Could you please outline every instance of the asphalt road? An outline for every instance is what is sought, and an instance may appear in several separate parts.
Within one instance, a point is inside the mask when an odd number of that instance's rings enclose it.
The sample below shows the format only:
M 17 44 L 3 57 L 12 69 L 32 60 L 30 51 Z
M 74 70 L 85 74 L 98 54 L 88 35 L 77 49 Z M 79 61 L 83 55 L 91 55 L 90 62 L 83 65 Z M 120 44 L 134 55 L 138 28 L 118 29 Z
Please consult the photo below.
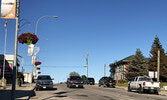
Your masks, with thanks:
M 67 88 L 66 84 L 56 84 L 53 90 L 46 90 L 36 91 L 36 96 L 35 96 L 29 99 L 32 100 L 167 100 L 167 96 L 164 96 L 152 94 L 143 93 L 145 94 L 137 94 L 139 93 L 135 91 L 129 92 L 126 91 L 126 90 L 118 88 L 114 88 L 100 87 L 93 85 L 95 86 L 89 85 L 85 85 L 84 88 Z

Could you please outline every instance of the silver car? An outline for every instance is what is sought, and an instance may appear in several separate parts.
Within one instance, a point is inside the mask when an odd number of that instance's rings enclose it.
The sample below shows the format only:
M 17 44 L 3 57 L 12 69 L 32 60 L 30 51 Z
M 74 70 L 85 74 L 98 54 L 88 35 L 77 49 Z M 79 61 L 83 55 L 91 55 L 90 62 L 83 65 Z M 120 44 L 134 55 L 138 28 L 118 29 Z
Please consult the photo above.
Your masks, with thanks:
M 54 79 L 51 79 L 50 75 L 39 75 L 36 80 L 36 89 L 37 91 L 41 89 L 53 89 L 53 81 L 52 80 Z

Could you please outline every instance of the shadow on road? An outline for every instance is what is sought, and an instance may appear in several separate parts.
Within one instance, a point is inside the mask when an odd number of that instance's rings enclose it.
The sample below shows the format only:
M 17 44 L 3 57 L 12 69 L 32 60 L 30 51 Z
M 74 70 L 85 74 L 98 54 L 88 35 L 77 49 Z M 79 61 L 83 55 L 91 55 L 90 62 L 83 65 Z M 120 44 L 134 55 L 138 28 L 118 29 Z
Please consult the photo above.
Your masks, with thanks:
M 69 89 L 84 89 L 86 87 L 72 87 Z
M 54 89 L 41 89 L 38 91 L 54 91 L 59 89 L 56 88 L 52 88 Z
M 141 94 L 148 94 L 155 95 L 159 95 L 149 91 L 145 91 L 142 93 Z M 134 93 L 139 94 L 140 94 L 139 92 L 134 90 L 130 92 Z
M 15 98 L 21 98 L 26 97 L 30 98 L 31 97 L 36 96 L 35 92 L 32 90 L 15 90 Z M 11 92 L 13 91 L 9 90 L 0 90 L 0 99 L 3 100 L 10 100 L 11 98 Z
M 53 96 L 48 97 L 41 100 L 46 100 L 50 99 L 54 97 L 62 98 L 67 97 L 67 95 L 63 95 L 69 92 L 58 92 L 53 94 L 56 94 Z

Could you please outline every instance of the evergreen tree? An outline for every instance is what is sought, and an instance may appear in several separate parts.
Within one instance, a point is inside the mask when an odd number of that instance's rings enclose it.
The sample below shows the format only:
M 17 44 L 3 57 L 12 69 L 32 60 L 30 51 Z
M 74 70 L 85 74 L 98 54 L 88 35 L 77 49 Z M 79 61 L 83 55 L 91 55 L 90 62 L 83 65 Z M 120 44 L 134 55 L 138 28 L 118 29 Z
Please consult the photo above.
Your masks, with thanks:
M 84 83 L 87 77 L 85 76 L 87 75 L 82 75 L 81 77 L 83 81 Z
M 125 76 L 128 80 L 132 80 L 134 77 L 139 76 L 148 75 L 148 65 L 147 61 L 140 50 L 141 49 L 137 49 L 136 52 L 134 60 L 133 59 L 130 63 L 129 61 L 129 66 L 127 67 L 125 72 Z
M 152 47 L 150 53 L 151 53 L 149 61 L 149 71 L 157 71 L 157 63 L 158 49 L 160 52 L 160 80 L 165 81 L 163 80 L 167 79 L 167 60 L 166 55 L 164 51 L 164 49 L 163 49 L 158 37 L 156 36 L 154 41 L 152 45 Z

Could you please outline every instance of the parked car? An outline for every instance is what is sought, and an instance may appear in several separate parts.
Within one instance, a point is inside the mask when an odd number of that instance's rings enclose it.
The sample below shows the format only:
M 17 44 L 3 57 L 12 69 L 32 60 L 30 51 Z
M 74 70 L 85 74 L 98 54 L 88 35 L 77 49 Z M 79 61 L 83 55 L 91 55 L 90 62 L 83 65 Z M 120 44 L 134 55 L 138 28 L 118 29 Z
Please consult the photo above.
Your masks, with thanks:
M 128 86 L 128 91 L 130 92 L 132 90 L 138 90 L 140 94 L 141 93 L 142 93 L 146 91 L 152 92 L 156 94 L 158 94 L 158 90 L 160 89 L 160 82 L 153 82 L 153 81 L 150 77 L 146 76 L 138 76 L 136 77 L 135 77 L 133 81 L 129 81 Z
M 108 77 L 102 77 L 99 81 L 99 88 L 101 85 L 105 87 L 108 86 L 106 87 L 111 87 L 115 88 L 115 80 L 112 79 L 114 78 Z
M 36 80 L 36 89 L 37 91 L 41 89 L 53 89 L 53 81 L 52 80 L 54 79 L 51 79 L 50 75 L 39 75 Z
M 70 76 L 67 80 L 67 87 L 71 88 L 72 87 L 79 87 L 83 88 L 83 82 L 80 76 Z
M 88 78 L 85 80 L 85 84 L 87 84 L 94 85 L 95 83 L 94 78 Z

